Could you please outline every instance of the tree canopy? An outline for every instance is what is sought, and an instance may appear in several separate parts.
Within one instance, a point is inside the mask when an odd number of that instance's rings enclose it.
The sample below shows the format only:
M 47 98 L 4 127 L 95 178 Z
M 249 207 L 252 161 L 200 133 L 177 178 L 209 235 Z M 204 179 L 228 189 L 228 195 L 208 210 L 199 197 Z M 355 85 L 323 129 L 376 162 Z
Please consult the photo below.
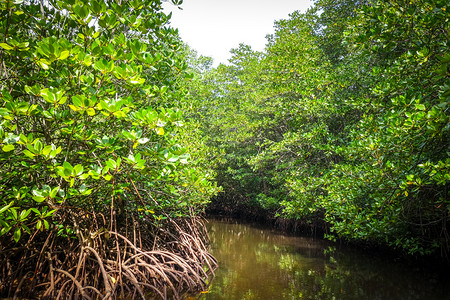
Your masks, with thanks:
M 217 181 L 225 190 L 213 202 L 214 207 L 257 211 L 261 209 L 274 215 L 301 220 L 311 224 L 323 223 L 330 237 L 390 246 L 414 254 L 448 253 L 449 185 L 449 98 L 449 4 L 445 1 L 342 1 L 317 1 L 307 13 L 293 12 L 289 19 L 276 21 L 274 34 L 269 36 L 265 50 L 260 53 L 243 44 L 232 50 L 231 63 L 200 74 L 191 86 L 191 98 L 198 99 L 196 111 L 209 145 L 216 150 Z

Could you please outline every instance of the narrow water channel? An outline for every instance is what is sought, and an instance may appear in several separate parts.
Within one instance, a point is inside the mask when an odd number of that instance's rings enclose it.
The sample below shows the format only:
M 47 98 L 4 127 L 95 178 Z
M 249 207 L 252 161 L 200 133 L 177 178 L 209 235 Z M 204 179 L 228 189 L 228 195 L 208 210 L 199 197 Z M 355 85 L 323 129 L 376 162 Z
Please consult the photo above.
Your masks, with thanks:
M 213 254 L 218 259 L 220 267 L 216 270 L 216 276 L 210 287 L 208 293 L 202 294 L 201 299 L 225 299 L 229 300 L 258 299 L 341 299 L 345 300 L 378 299 L 382 300 L 421 299 L 431 300 L 450 299 L 450 277 L 430 271 L 423 272 L 420 268 L 393 261 L 382 256 L 349 249 L 337 249 L 329 251 L 331 244 L 325 241 L 311 238 L 287 236 L 268 229 L 227 221 L 210 220 L 208 226 Z

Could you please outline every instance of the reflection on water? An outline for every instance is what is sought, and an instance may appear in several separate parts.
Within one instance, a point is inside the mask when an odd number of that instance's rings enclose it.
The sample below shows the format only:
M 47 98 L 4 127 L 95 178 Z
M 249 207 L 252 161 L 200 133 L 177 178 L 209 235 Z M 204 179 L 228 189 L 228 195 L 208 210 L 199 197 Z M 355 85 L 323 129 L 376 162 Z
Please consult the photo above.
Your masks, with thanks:
M 285 236 L 266 229 L 257 228 L 248 225 L 214 220 L 210 220 L 208 226 L 213 254 L 219 261 L 219 268 L 208 293 L 202 295 L 201 299 L 316 299 L 425 299 L 429 300 L 440 299 L 450 299 L 450 282 L 435 274 L 423 273 L 416 269 L 389 261 L 348 250 L 336 250 L 331 255 L 324 253 L 330 244 L 324 241 L 301 237 Z

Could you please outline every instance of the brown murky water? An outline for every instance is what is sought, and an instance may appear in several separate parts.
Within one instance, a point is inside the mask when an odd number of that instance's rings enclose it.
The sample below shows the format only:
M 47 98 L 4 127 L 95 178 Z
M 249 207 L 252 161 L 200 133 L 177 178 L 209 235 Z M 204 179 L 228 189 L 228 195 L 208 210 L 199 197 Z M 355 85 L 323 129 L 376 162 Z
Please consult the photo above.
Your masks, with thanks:
M 450 299 L 450 277 L 428 271 L 428 272 L 379 256 L 365 254 L 361 251 L 347 249 L 329 250 L 331 244 L 324 241 L 310 238 L 286 236 L 270 230 L 233 222 L 210 220 L 208 226 L 212 247 L 212 252 L 218 260 L 220 266 L 207 294 L 202 294 L 201 299 L 225 299 L 229 300 L 258 299 L 338 299 L 346 300 L 375 299 L 385 300 L 410 299 Z

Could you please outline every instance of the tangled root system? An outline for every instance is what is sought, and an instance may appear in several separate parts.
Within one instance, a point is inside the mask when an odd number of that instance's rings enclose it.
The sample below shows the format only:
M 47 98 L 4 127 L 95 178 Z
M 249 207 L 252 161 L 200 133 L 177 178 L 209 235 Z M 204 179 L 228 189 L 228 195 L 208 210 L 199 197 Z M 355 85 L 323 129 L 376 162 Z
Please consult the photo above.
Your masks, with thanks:
M 208 283 L 213 276 L 217 265 L 214 257 L 207 252 L 207 235 L 203 221 L 199 217 L 167 219 L 162 223 L 144 226 L 145 222 L 131 220 L 123 232 L 98 226 L 100 217 L 93 222 L 88 231 L 77 233 L 78 238 L 62 237 L 57 234 L 57 230 L 36 234 L 30 237 L 28 241 L 18 245 L 4 239 L 0 242 L 0 297 L 39 299 L 180 299 L 190 295 L 194 295 L 208 288 Z

